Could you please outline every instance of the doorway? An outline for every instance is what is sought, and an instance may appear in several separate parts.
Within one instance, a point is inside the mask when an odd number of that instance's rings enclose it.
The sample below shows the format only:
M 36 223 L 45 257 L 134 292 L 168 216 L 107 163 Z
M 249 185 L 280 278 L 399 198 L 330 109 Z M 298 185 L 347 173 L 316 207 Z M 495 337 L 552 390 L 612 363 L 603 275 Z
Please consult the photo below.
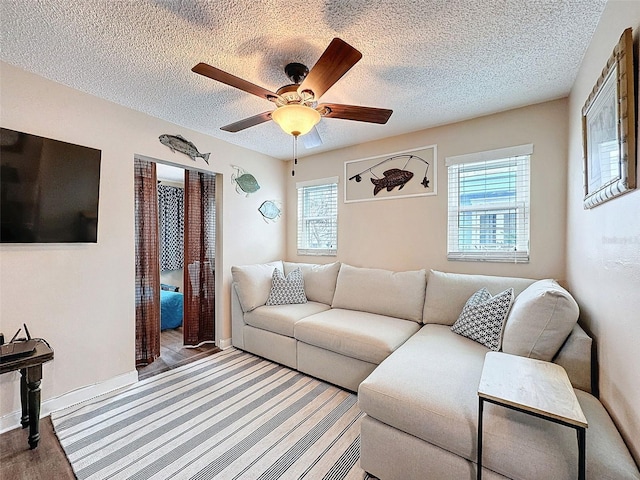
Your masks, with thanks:
M 140 379 L 177 367 L 218 351 L 215 342 L 215 174 L 165 164 L 144 158 L 135 158 L 136 230 L 136 362 Z

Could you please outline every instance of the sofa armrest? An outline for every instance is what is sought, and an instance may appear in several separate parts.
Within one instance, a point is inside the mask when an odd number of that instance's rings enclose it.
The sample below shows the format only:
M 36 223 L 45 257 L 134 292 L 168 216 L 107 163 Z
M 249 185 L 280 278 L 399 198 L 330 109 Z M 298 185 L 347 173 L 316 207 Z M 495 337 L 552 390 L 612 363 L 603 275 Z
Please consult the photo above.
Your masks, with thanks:
M 576 324 L 565 342 L 553 360 L 553 362 L 563 367 L 566 371 L 573 387 L 584 391 L 590 393 L 592 392 L 592 338 L 577 324 Z
M 241 306 L 236 288 L 236 283 L 234 282 L 231 286 L 231 315 L 232 325 L 231 323 L 232 331 L 232 345 L 240 349 L 244 349 L 243 328 L 245 323 L 244 320 L 244 313 Z

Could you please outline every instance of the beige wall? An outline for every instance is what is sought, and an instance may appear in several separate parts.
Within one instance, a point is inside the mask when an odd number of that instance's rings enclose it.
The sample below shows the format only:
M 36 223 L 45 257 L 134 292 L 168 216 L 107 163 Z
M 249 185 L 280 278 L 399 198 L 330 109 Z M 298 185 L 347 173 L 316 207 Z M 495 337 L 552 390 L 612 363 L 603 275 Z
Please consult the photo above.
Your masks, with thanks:
M 289 176 L 287 206 L 289 211 L 296 211 L 295 182 L 300 181 L 339 175 L 339 205 L 338 260 L 352 264 L 397 270 L 427 268 L 449 271 L 538 278 L 551 277 L 563 280 L 565 275 L 566 141 L 566 100 L 562 99 L 493 115 L 386 139 L 305 158 L 299 162 L 295 177 Z M 531 158 L 531 261 L 527 264 L 516 264 L 447 261 L 447 189 L 445 157 L 524 144 L 534 143 L 534 152 Z M 346 204 L 342 203 L 344 184 L 344 162 L 412 149 L 437 143 L 438 163 L 438 196 L 431 196 Z M 296 218 L 291 214 L 287 219 L 287 258 L 298 261 L 334 261 L 334 257 L 298 257 L 296 250 Z M 383 133 L 384 127 L 372 125 Z M 343 120 L 322 120 L 338 122 Z
M 134 154 L 219 173 L 218 232 L 217 267 L 219 291 L 216 308 L 219 340 L 230 339 L 230 268 L 232 264 L 261 262 L 283 257 L 285 249 L 284 222 L 265 224 L 257 209 L 265 199 L 283 200 L 285 192 L 285 163 L 68 88 L 2 63 L 0 67 L 0 105 L 2 126 L 68 142 L 102 149 L 98 244 L 0 245 L 0 330 L 11 336 L 25 321 L 33 335 L 49 340 L 55 351 L 55 360 L 45 365 L 42 395 L 45 400 L 134 371 L 134 241 L 133 166 Z M 200 160 L 196 162 L 179 153 L 173 153 L 158 141 L 158 136 L 165 133 L 181 134 L 196 144 L 201 152 L 211 152 L 210 167 Z M 230 181 L 231 163 L 242 166 L 255 175 L 262 187 L 257 193 L 247 198 L 236 193 Z M 19 410 L 18 374 L 0 376 L 0 416 Z
M 640 310 L 640 191 L 636 190 L 589 210 L 583 210 L 583 166 L 581 122 L 581 109 L 625 27 L 633 27 L 637 62 L 638 30 L 640 23 L 640 1 L 609 1 L 585 57 L 571 93 L 569 103 L 569 170 L 568 193 L 567 275 L 569 287 L 581 307 L 581 321 L 594 336 L 597 346 L 600 398 L 611 414 L 631 449 L 636 461 L 640 463 Z

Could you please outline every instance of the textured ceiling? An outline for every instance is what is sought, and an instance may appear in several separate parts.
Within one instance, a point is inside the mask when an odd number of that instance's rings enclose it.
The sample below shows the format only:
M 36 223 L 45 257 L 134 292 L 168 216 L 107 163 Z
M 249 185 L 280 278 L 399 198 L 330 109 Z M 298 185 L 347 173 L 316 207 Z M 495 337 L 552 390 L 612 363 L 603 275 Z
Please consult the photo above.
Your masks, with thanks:
M 362 52 L 363 58 L 322 97 L 323 101 L 394 109 L 393 114 L 386 126 L 326 118 L 317 126 L 324 145 L 307 151 L 300 145 L 300 156 L 311 154 L 566 96 L 607 0 L 250 0 L 81 0 L 0 0 L 1 60 L 61 83 L 170 122 L 282 159 L 291 158 L 292 142 L 272 121 L 234 134 L 219 130 L 221 126 L 274 108 L 270 102 L 190 72 L 193 66 L 202 61 L 273 91 L 289 82 L 282 69 L 288 62 L 302 62 L 311 68 L 334 36 L 341 38 Z

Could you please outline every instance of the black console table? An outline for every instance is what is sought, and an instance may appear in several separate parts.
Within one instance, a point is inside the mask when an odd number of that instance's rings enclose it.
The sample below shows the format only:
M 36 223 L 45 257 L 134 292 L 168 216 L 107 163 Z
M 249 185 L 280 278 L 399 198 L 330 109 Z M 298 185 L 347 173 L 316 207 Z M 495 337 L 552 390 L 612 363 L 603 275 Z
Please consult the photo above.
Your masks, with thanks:
M 29 355 L 0 362 L 0 374 L 6 373 L 19 370 L 21 374 L 21 381 L 20 386 L 22 413 L 21 420 L 22 429 L 29 426 L 29 433 L 28 442 L 31 449 L 36 448 L 40 438 L 39 427 L 39 423 L 41 399 L 41 393 L 42 365 L 47 362 L 53 359 L 55 353 L 45 341 L 39 339 L 35 351 Z

